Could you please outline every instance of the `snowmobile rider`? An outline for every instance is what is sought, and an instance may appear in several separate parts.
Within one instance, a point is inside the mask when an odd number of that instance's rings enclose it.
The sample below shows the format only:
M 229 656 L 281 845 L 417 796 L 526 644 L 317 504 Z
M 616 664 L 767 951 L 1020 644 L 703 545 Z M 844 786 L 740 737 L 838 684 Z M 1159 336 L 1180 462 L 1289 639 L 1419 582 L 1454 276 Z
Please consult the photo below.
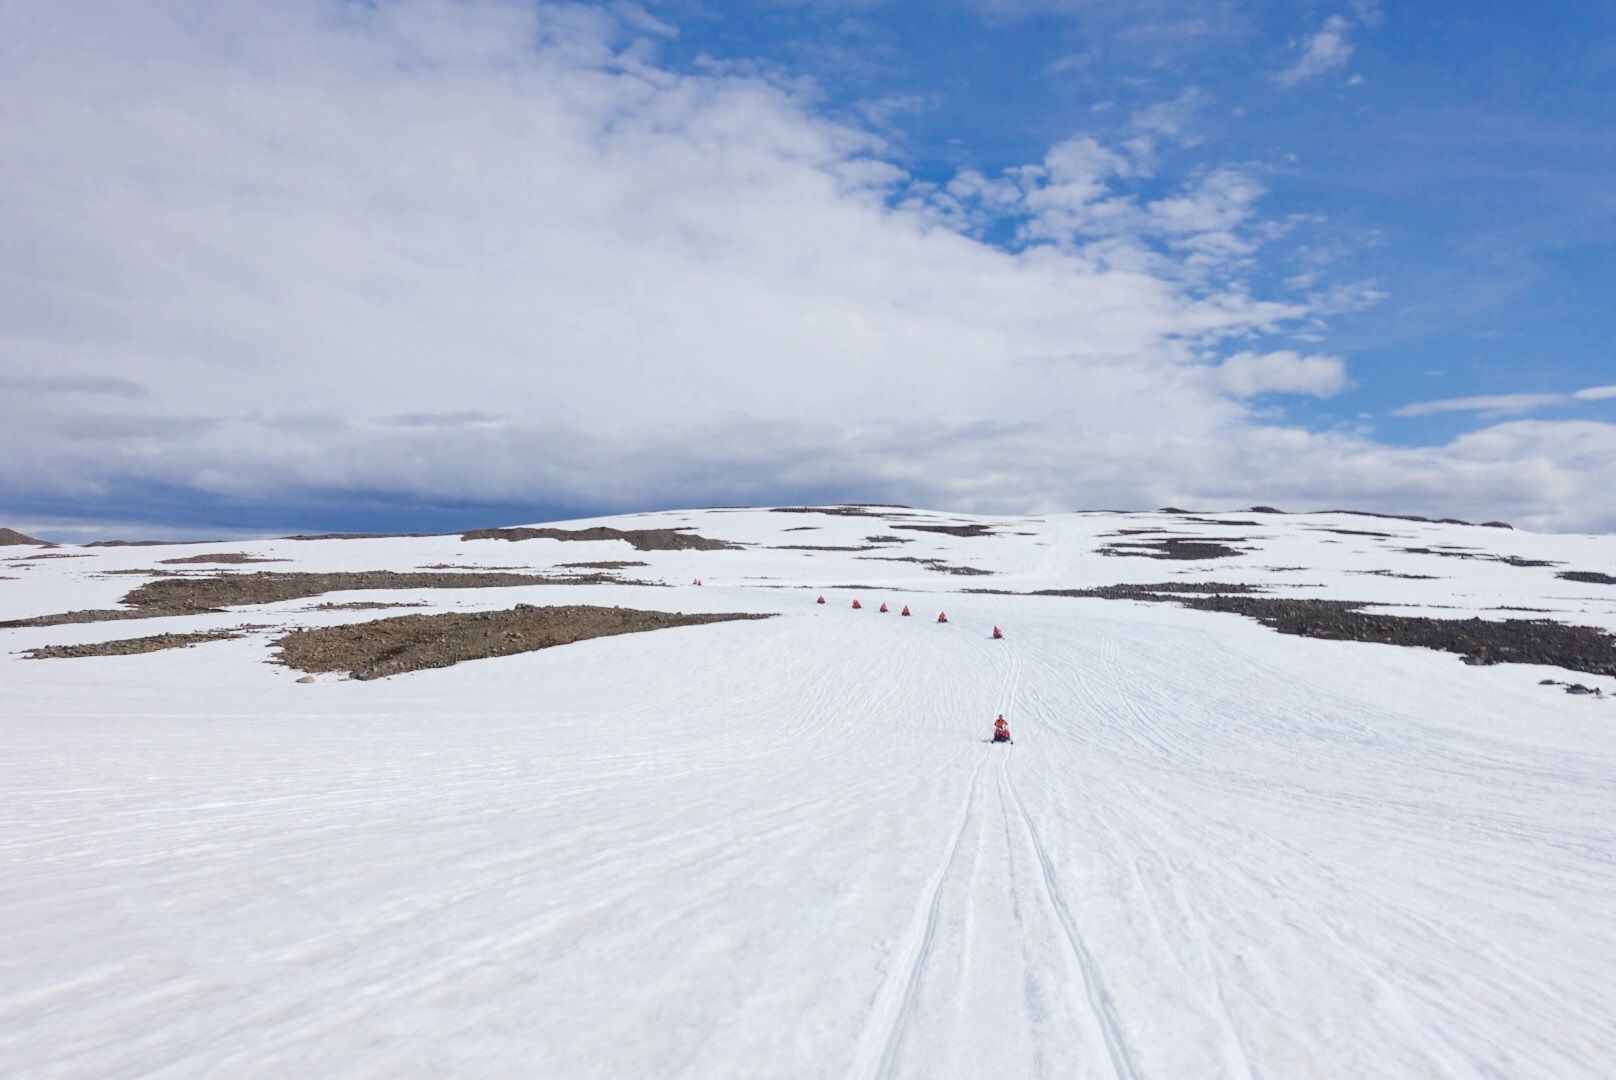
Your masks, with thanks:
M 1008 724 L 1001 713 L 995 720 L 993 742 L 1013 742 Z

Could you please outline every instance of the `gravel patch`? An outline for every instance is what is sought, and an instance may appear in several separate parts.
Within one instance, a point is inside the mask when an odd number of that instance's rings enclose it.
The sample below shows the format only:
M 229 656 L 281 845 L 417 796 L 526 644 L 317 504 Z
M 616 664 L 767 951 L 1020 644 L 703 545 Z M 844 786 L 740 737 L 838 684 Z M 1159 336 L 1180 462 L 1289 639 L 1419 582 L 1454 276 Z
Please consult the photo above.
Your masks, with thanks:
M 462 534 L 462 541 L 495 539 L 515 542 L 532 539 L 550 539 L 562 541 L 592 541 L 621 540 L 642 551 L 709 550 L 739 550 L 741 545 L 700 536 L 683 529 L 620 530 L 608 527 L 595 527 L 581 530 L 568 530 L 552 528 L 509 528 L 476 530 Z
M 426 669 L 447 667 L 464 661 L 518 654 L 594 638 L 674 627 L 771 617 L 767 615 L 739 613 L 685 614 L 578 605 L 547 607 L 520 605 L 505 611 L 402 616 L 342 626 L 296 630 L 277 640 L 277 662 L 306 673 L 347 672 L 356 680 L 367 680 Z

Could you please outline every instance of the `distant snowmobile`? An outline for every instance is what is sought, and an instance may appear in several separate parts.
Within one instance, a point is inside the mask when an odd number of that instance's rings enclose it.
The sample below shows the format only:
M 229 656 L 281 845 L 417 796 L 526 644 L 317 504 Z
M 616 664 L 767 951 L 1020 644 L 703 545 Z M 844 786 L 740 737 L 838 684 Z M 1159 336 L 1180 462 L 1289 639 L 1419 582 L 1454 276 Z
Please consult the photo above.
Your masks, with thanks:
M 1008 724 L 1001 713 L 996 719 L 994 725 L 994 733 L 992 739 L 993 743 L 1005 742 L 1013 745 L 1013 739 Z

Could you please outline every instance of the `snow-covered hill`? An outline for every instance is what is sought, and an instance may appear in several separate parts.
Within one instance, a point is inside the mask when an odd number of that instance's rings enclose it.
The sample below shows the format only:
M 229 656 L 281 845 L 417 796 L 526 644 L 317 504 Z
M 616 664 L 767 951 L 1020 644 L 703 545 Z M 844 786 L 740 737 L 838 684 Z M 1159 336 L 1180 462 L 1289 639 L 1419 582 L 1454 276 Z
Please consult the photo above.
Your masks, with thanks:
M 1615 1073 L 1616 649 L 1616 540 L 1339 514 L 1083 514 L 981 519 L 883 507 L 798 512 L 716 509 L 565 523 L 547 535 L 290 540 L 166 547 L 8 548 L 1 552 L 0 745 L 0 1075 L 41 1077 L 362 1075 L 787 1077 L 1608 1076 Z M 649 630 L 365 680 L 271 663 L 287 632 L 405 616 L 507 610 L 517 605 L 616 605 L 648 612 L 775 614 L 773 618 Z M 181 647 L 113 656 L 75 648 L 160 636 Z M 532 639 L 513 629 L 475 639 L 519 651 Z M 1000 711 L 1016 733 L 1013 747 L 985 741 Z M 393 640 L 367 627 L 343 647 Z M 555 535 L 600 526 L 619 539 Z M 212 582 L 261 572 L 305 577 Z

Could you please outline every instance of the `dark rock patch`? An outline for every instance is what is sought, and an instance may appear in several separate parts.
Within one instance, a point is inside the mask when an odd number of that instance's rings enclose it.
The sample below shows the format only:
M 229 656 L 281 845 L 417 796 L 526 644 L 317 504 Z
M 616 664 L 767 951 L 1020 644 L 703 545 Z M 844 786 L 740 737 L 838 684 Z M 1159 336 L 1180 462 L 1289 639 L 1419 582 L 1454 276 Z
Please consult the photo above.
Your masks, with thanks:
M 162 565 L 190 564 L 241 564 L 287 562 L 291 560 L 260 557 L 241 552 L 226 552 L 215 554 L 207 554 L 159 560 Z
M 992 571 L 964 565 L 952 564 L 940 559 L 911 557 L 873 556 L 860 556 L 860 558 L 870 561 L 883 561 L 909 563 L 919 565 L 933 571 L 958 576 L 991 576 Z
M 1247 512 L 1252 513 L 1256 513 L 1280 515 L 1286 514 L 1286 511 L 1271 506 L 1261 505 L 1249 507 Z
M 1119 542 L 1096 549 L 1099 555 L 1117 557 L 1137 557 L 1174 560 L 1206 560 L 1239 556 L 1246 553 L 1220 542 L 1175 537 L 1161 540 Z
M 133 540 L 112 539 L 89 542 L 81 546 L 92 548 L 152 547 L 157 546 L 197 546 L 223 543 L 228 542 L 223 540 Z
M 1359 575 L 1374 576 L 1407 580 L 1439 580 L 1438 576 L 1434 575 L 1407 573 L 1401 573 L 1383 569 L 1373 570 L 1348 570 L 1347 573 Z
M 913 538 L 900 537 L 888 535 L 871 535 L 864 538 L 865 541 L 870 544 L 906 544 L 916 542 Z
M 896 524 L 889 526 L 891 529 L 943 534 L 959 537 L 978 537 L 994 535 L 988 526 L 974 523 L 957 525 L 907 524 Z
M 1206 525 L 1240 527 L 1259 526 L 1263 523 L 1251 520 L 1223 520 L 1191 515 L 1183 515 L 1182 520 L 1189 522 Z
M 1596 697 L 1604 697 L 1603 692 L 1600 688 L 1591 687 L 1578 683 L 1571 683 L 1550 679 L 1539 680 L 1539 685 L 1562 687 L 1565 693 L 1572 695 L 1584 695 Z
M 50 547 L 54 545 L 27 535 L 16 530 L 8 528 L 0 528 L 0 546 L 27 546 Z
M 349 540 L 412 538 L 428 538 L 452 535 L 452 533 L 401 533 L 356 532 L 352 533 L 336 533 L 298 534 L 281 538 L 286 540 L 299 541 Z
M 824 507 L 778 507 L 770 509 L 770 513 L 799 514 L 819 514 L 831 516 L 862 517 L 879 517 L 872 507 L 863 505 L 839 505 Z
M 813 552 L 854 552 L 875 550 L 875 545 L 848 545 L 774 545 L 769 548 L 772 550 L 779 550 Z
M 1428 648 L 1455 653 L 1472 666 L 1512 662 L 1547 665 L 1594 674 L 1616 676 L 1616 637 L 1594 627 L 1568 625 L 1546 620 L 1459 620 L 1373 614 L 1360 610 L 1369 605 L 1361 602 L 1219 595 L 1174 598 L 1175 602 L 1197 609 L 1245 615 L 1281 633 L 1332 640 L 1343 640 Z
M 577 562 L 557 564 L 558 568 L 575 569 L 614 570 L 627 568 L 644 567 L 649 565 L 643 561 L 625 560 L 603 560 L 601 561 Z
M 1197 610 L 1243 615 L 1281 633 L 1315 638 L 1428 648 L 1458 654 L 1465 663 L 1480 666 L 1511 662 L 1546 665 L 1598 675 L 1616 676 L 1616 637 L 1598 628 L 1564 624 L 1548 620 L 1462 620 L 1376 614 L 1361 609 L 1378 605 L 1367 602 L 1284 598 L 1256 595 L 1261 589 L 1247 584 L 1201 583 L 1118 585 L 1085 589 L 1047 590 L 1024 594 L 1174 603 Z
M 783 530 L 784 532 L 807 531 L 819 531 L 821 527 L 817 526 L 803 526 L 791 527 Z
M 771 617 L 744 613 L 688 614 L 576 605 L 552 607 L 517 606 L 505 611 L 401 616 L 342 626 L 296 630 L 276 641 L 278 663 L 306 673 L 345 671 L 359 681 L 421 670 L 446 667 L 464 661 L 518 654 L 594 638 L 674 627 Z
M 1497 562 L 1517 567 L 1546 567 L 1561 565 L 1553 561 L 1529 559 L 1520 556 L 1491 554 L 1449 545 L 1434 547 L 1407 547 L 1400 549 L 1405 553 L 1437 556 L 1462 559 L 1472 559 Z
M 550 576 L 504 573 L 433 573 L 378 571 L 328 573 L 286 573 L 260 572 L 199 577 L 191 576 L 164 577 L 140 585 L 122 598 L 126 608 L 81 610 L 0 622 L 1 629 L 217 613 L 230 606 L 263 604 L 313 597 L 329 592 L 384 589 L 467 588 L 491 588 L 548 585 L 649 584 L 623 581 L 601 574 Z
M 1325 527 L 1321 526 L 1306 526 L 1312 530 L 1346 536 L 1361 536 L 1382 539 L 1392 539 L 1393 534 L 1375 531 Z
M 247 632 L 269 628 L 265 626 L 241 626 L 232 629 L 178 634 L 173 633 L 87 644 L 45 646 L 25 651 L 23 655 L 30 659 L 80 658 L 119 655 L 133 655 L 186 647 L 206 642 L 238 638 Z
M 352 601 L 350 602 L 323 602 L 302 610 L 321 612 L 374 610 L 427 607 L 426 603 L 421 601 L 411 602 Z
M 1616 576 L 1597 572 L 1579 571 L 1563 571 L 1557 573 L 1556 577 L 1560 579 L 1582 583 L 1609 585 L 1616 585 Z
M 529 566 L 524 565 L 502 566 L 492 566 L 473 564 L 440 563 L 428 564 L 418 567 L 422 570 L 462 570 L 496 572 L 509 571 L 521 571 L 533 569 Z
M 626 542 L 639 551 L 708 550 L 739 550 L 741 545 L 699 536 L 682 529 L 621 530 L 609 527 L 594 527 L 577 530 L 550 528 L 503 528 L 474 530 L 461 535 L 463 541 L 490 539 L 517 541 L 532 539 L 550 539 L 562 541 L 597 541 L 616 540 Z
M 83 553 L 45 552 L 8 560 L 8 562 L 17 562 L 94 557 L 89 554 Z

